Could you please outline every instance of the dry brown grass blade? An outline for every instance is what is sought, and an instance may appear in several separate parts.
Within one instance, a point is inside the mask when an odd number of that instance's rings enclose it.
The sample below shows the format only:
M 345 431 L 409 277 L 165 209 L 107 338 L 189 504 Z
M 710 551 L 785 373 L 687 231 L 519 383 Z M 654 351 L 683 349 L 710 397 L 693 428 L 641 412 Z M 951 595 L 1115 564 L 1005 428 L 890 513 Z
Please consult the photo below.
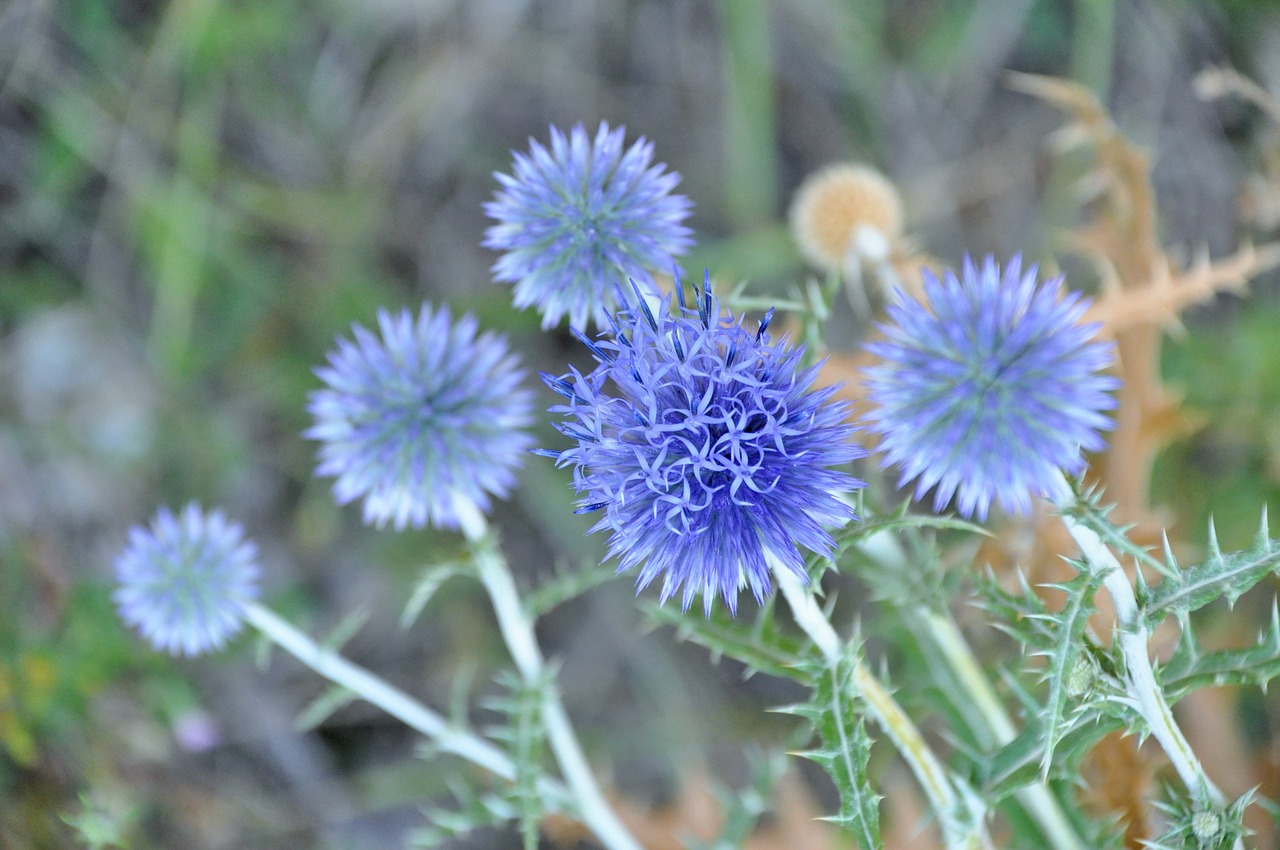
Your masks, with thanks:
M 1006 79 L 1011 88 L 1039 98 L 1067 112 L 1073 121 L 1066 129 L 1068 138 L 1091 145 L 1095 151 L 1098 169 L 1096 176 L 1104 191 L 1098 224 L 1104 234 L 1112 237 L 1103 251 L 1118 273 L 1118 281 L 1127 288 L 1143 286 L 1152 279 L 1159 264 L 1167 261 L 1158 241 L 1156 204 L 1150 178 L 1149 156 L 1120 133 L 1092 91 L 1083 85 L 1066 79 L 1011 72 Z
M 1182 412 L 1179 398 L 1165 388 L 1160 375 L 1159 360 L 1164 328 L 1177 327 L 1183 310 L 1224 291 L 1243 291 L 1249 278 L 1280 263 L 1280 245 L 1273 243 L 1257 248 L 1247 244 L 1231 256 L 1214 263 L 1203 257 L 1187 269 L 1178 270 L 1159 244 L 1156 208 L 1148 155 L 1120 133 L 1090 89 L 1068 80 L 1024 74 L 1010 74 L 1009 86 L 1055 105 L 1068 113 L 1067 138 L 1092 147 L 1097 161 L 1094 178 L 1101 191 L 1093 221 L 1069 234 L 1068 246 L 1093 260 L 1104 287 L 1090 314 L 1116 341 L 1123 384 L 1117 395 L 1116 425 L 1106 454 L 1094 465 L 1119 522 L 1149 524 L 1157 518 L 1149 502 L 1150 474 L 1155 455 L 1162 446 L 1196 428 L 1199 420 Z
M 1156 268 L 1148 286 L 1140 289 L 1127 289 L 1122 286 L 1109 287 L 1097 298 L 1084 318 L 1088 321 L 1102 323 L 1104 333 L 1114 336 L 1139 325 L 1151 325 L 1167 329 L 1180 327 L 1180 316 L 1185 309 L 1195 304 L 1205 302 L 1222 292 L 1243 293 L 1247 288 L 1248 279 L 1280 265 L 1280 242 L 1271 242 L 1259 248 L 1247 243 L 1232 255 L 1214 262 L 1202 254 L 1189 268 L 1177 273 L 1172 272 L 1167 264 L 1161 264 Z M 1084 240 L 1077 240 L 1076 245 L 1087 250 L 1097 247 Z M 1104 280 L 1115 277 L 1114 270 L 1109 268 L 1103 272 Z M 1095 256 L 1101 259 L 1107 255 L 1099 251 Z

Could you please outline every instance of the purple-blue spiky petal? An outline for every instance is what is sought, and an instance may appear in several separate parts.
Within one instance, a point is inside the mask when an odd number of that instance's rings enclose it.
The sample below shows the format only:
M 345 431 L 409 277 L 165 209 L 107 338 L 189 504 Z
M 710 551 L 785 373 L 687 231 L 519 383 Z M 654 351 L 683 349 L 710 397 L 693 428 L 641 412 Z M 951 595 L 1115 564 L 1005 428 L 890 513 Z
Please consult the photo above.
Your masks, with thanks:
M 484 209 L 497 223 L 487 229 L 483 245 L 503 253 L 492 269 L 496 281 L 514 285 L 514 303 L 520 308 L 535 306 L 543 315 L 543 327 L 553 327 L 567 314 L 573 327 L 585 327 L 589 320 L 603 328 L 618 291 L 630 278 L 647 291 L 654 291 L 652 270 L 673 268 L 675 256 L 685 253 L 692 243 L 691 231 L 682 224 L 692 208 L 688 199 L 673 192 L 680 178 L 662 165 L 650 166 L 653 144 L 642 138 L 623 151 L 624 129 L 601 124 L 593 141 L 580 124 L 567 135 L 552 127 L 550 149 L 531 139 L 529 154 L 514 153 L 514 175 L 494 174 L 502 187 Z
M 218 649 L 243 626 L 245 604 L 257 597 L 258 555 L 254 542 L 245 539 L 242 528 L 218 511 L 207 512 L 192 502 L 176 515 L 166 508 L 160 509 L 149 527 L 136 526 L 131 529 L 126 547 L 113 563 L 117 586 L 112 595 L 122 619 L 146 638 L 157 650 L 192 656 Z
M 719 596 L 735 611 L 739 589 L 746 586 L 759 601 L 771 590 L 770 568 L 775 564 L 804 576 L 802 549 L 830 556 L 835 544 L 828 529 L 856 519 L 844 496 L 863 484 L 837 468 L 865 454 L 853 443 L 846 404 L 831 401 L 831 388 L 813 390 L 818 368 L 800 369 L 804 349 L 771 342 L 764 328 L 752 332 L 720 307 L 706 286 L 692 307 L 674 306 L 668 296 L 659 306 L 629 305 L 610 319 L 615 332 L 599 337 L 592 350 L 598 365 L 587 376 L 573 370 L 558 380 L 571 389 L 572 399 L 550 409 L 564 418 L 555 426 L 577 443 L 559 454 L 558 465 L 572 467 L 581 512 L 604 511 L 592 531 L 610 531 L 609 552 L 620 560 L 620 570 L 637 569 L 641 589 L 662 576 L 661 599 L 679 594 L 686 609 L 700 591 L 707 611 Z
M 378 334 L 355 325 L 352 340 L 340 339 L 325 365 L 315 371 L 327 387 L 311 394 L 308 407 L 315 422 L 303 435 L 320 441 L 318 475 L 335 477 L 334 496 L 341 505 L 362 498 L 364 521 L 373 525 L 458 527 L 461 513 L 488 512 L 491 497 L 505 497 L 531 440 L 525 431 L 532 418 L 532 394 L 522 386 L 523 374 L 503 337 L 490 333 L 479 334 L 476 320 L 468 314 L 453 322 L 447 307 L 435 310 L 425 303 L 416 317 L 407 310 L 378 312 Z

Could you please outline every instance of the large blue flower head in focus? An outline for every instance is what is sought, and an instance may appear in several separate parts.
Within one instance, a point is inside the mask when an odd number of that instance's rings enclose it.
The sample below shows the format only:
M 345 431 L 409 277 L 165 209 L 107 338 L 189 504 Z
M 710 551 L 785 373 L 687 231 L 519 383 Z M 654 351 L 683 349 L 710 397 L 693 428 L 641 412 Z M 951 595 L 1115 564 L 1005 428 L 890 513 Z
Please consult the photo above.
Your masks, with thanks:
M 219 510 L 207 513 L 193 503 L 177 515 L 162 507 L 148 529 L 137 525 L 130 530 L 128 544 L 113 564 L 118 585 L 113 595 L 122 619 L 137 630 L 158 650 L 193 656 L 219 648 L 242 627 L 245 604 L 257 598 L 258 556 L 256 545 L 245 539 L 240 525 L 228 521 Z
M 550 150 L 531 139 L 529 154 L 514 153 L 514 175 L 494 174 L 503 187 L 485 207 L 486 213 L 498 222 L 487 230 L 483 245 L 504 253 L 493 267 L 495 280 L 515 285 L 514 304 L 521 308 L 535 305 L 543 314 L 543 328 L 553 327 L 568 313 L 572 327 L 585 327 L 590 319 L 603 328 L 615 293 L 630 278 L 652 287 L 652 269 L 669 270 L 692 243 L 690 230 L 682 224 L 692 207 L 688 198 L 672 192 L 681 177 L 661 164 L 650 166 L 654 146 L 642 138 L 623 151 L 624 128 L 612 130 L 602 122 L 593 142 L 580 124 L 567 137 L 553 126 Z
M 687 306 L 678 283 L 679 306 L 673 311 L 670 296 L 655 310 L 640 297 L 613 318 L 613 331 L 593 343 L 580 335 L 598 362 L 590 374 L 542 375 L 549 386 L 569 401 L 550 410 L 565 417 L 557 427 L 577 444 L 562 452 L 543 452 L 574 468 L 575 487 L 582 496 L 578 512 L 603 511 L 592 531 L 610 529 L 610 554 L 620 557 L 620 571 L 639 566 L 638 587 L 643 588 L 663 573 L 663 601 L 683 586 L 682 604 L 687 608 L 700 590 L 708 613 L 717 594 L 735 611 L 739 589 L 745 584 L 760 601 L 770 589 L 770 560 L 804 577 L 802 548 L 830 556 L 834 543 L 825 526 L 841 525 L 857 517 L 840 495 L 864 485 L 836 468 L 866 453 L 852 443 L 847 405 L 830 400 L 834 388 L 811 389 L 819 367 L 801 368 L 803 349 L 769 341 L 767 316 L 753 332 L 719 308 L 708 283 L 697 295 L 696 309 Z
M 1078 293 L 1060 294 L 1061 277 L 1037 285 L 1034 265 L 1024 273 L 1018 256 L 1001 270 L 989 256 L 979 269 L 967 256 L 960 277 L 949 270 L 941 281 L 926 271 L 925 304 L 906 298 L 888 307 L 890 323 L 880 326 L 888 339 L 865 346 L 882 361 L 867 371 L 867 395 L 874 405 L 868 429 L 880 435 L 885 465 L 897 464 L 901 471 L 900 486 L 914 479 L 916 498 L 935 487 L 934 508 L 938 511 L 954 497 L 961 514 L 984 519 L 994 500 L 1009 512 L 1028 513 L 1033 494 L 1055 498 L 1064 497 L 1062 471 L 1075 474 L 1084 468 L 1083 452 L 1104 447 L 1100 432 L 1113 424 L 1103 412 L 1114 408 L 1117 379 L 1102 373 L 1113 362 L 1113 344 L 1094 339 L 1100 326 L 1079 322 L 1090 302 Z
M 531 420 L 532 394 L 520 386 L 523 375 L 504 338 L 488 332 L 477 337 L 477 322 L 469 314 L 453 322 L 447 307 L 435 311 L 425 303 L 416 318 L 408 311 L 378 313 L 379 335 L 355 325 L 354 340 L 340 339 L 327 364 L 315 372 L 328 386 L 311 394 L 308 407 L 316 422 L 304 435 L 322 442 L 317 474 L 335 476 L 334 495 L 341 505 L 363 497 L 365 522 L 380 526 L 389 521 L 398 529 L 431 525 L 453 528 L 490 508 L 490 496 L 504 497 L 514 481 L 514 473 L 531 441 L 524 430 Z

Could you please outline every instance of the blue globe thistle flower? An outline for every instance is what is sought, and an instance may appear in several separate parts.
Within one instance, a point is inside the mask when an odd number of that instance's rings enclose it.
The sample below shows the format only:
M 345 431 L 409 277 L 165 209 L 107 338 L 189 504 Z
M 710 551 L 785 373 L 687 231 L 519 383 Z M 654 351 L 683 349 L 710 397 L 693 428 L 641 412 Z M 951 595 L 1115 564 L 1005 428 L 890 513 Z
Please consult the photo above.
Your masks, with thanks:
M 303 436 L 321 441 L 318 475 L 335 476 L 334 495 L 340 505 L 363 497 L 363 521 L 380 527 L 389 521 L 399 530 L 427 525 L 455 528 L 468 516 L 489 511 L 491 496 L 504 497 L 514 482 L 514 473 L 531 441 L 523 429 L 531 422 L 532 394 L 521 386 L 523 375 L 504 338 L 488 332 L 477 337 L 477 321 L 468 314 L 453 323 L 447 307 L 435 311 L 424 303 L 416 319 L 406 308 L 395 315 L 378 311 L 379 336 L 358 325 L 353 326 L 354 340 L 340 339 L 328 356 L 328 365 L 315 371 L 328 387 L 311 394 L 308 408 L 316 422 Z
M 1015 256 L 1002 271 L 989 256 L 980 269 L 966 256 L 960 278 L 948 270 L 942 281 L 925 271 L 925 304 L 905 298 L 887 308 L 892 323 L 881 326 L 888 339 L 865 346 L 882 361 L 866 371 L 868 398 L 877 406 L 869 415 L 869 430 L 882 436 L 883 465 L 897 464 L 901 470 L 900 486 L 915 478 L 915 498 L 935 487 L 934 510 L 941 510 L 954 496 L 959 513 L 984 519 L 993 500 L 1009 512 L 1028 513 L 1032 494 L 1063 497 L 1061 472 L 1078 473 L 1084 466 L 1082 451 L 1096 451 L 1105 445 L 1099 433 L 1113 424 L 1103 412 L 1116 407 L 1111 392 L 1120 382 L 1102 373 L 1113 361 L 1113 344 L 1094 340 L 1100 325 L 1079 323 L 1090 302 L 1078 293 L 1059 294 L 1060 276 L 1037 286 L 1035 265 L 1023 273 L 1020 258 Z
M 806 579 L 800 547 L 829 556 L 835 543 L 823 526 L 841 525 L 857 517 L 839 495 L 864 485 L 836 467 L 866 453 L 849 441 L 855 428 L 846 421 L 847 405 L 830 400 L 835 388 L 812 389 L 819 367 L 801 368 L 803 349 L 769 341 L 769 313 L 753 333 L 719 307 L 708 282 L 697 294 L 696 310 L 688 307 L 677 281 L 678 310 L 667 297 L 655 313 L 644 300 L 611 318 L 614 330 L 594 343 L 579 335 L 599 364 L 588 374 L 542 375 L 547 384 L 569 401 L 550 410 L 566 417 L 557 427 L 577 444 L 563 452 L 538 451 L 574 468 L 575 489 L 582 495 L 577 512 L 604 511 L 593 531 L 610 529 L 609 554 L 620 558 L 619 573 L 641 565 L 636 585 L 642 589 L 663 573 L 663 602 L 683 586 L 683 607 L 701 590 L 708 615 L 717 594 L 736 612 L 738 589 L 747 585 L 759 602 L 771 590 L 770 560 Z
M 487 229 L 483 245 L 505 253 L 492 268 L 496 281 L 514 284 L 514 304 L 522 309 L 535 304 L 543 315 L 543 328 L 553 327 L 567 313 L 573 327 L 585 327 L 589 318 L 603 328 L 615 292 L 631 278 L 652 289 L 651 269 L 672 269 L 675 255 L 683 254 L 692 245 L 691 231 L 682 224 L 692 206 L 686 197 L 671 193 L 681 178 L 662 164 L 650 166 L 654 146 L 643 137 L 623 151 L 624 128 L 612 130 L 602 121 L 593 142 L 580 124 L 568 136 L 552 126 L 550 151 L 531 138 L 529 155 L 514 153 L 514 175 L 494 173 L 503 188 L 484 209 L 498 223 Z
M 245 539 L 241 526 L 227 520 L 219 510 L 208 513 L 192 502 L 177 517 L 165 507 L 159 510 L 149 529 L 137 525 L 130 530 L 128 544 L 113 564 L 118 585 L 112 596 L 123 620 L 146 638 L 158 650 L 194 656 L 220 647 L 243 626 L 244 605 L 257 597 L 258 552 L 254 542 Z

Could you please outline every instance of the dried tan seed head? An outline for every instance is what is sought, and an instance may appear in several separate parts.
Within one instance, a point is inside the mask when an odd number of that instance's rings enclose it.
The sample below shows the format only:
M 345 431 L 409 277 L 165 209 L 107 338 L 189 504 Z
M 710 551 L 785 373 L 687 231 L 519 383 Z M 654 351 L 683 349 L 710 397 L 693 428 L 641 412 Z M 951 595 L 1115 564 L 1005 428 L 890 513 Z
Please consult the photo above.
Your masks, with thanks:
M 903 215 L 899 193 L 892 183 L 877 171 L 864 164 L 832 164 L 809 176 L 798 190 L 791 205 L 790 220 L 793 235 L 805 259 L 817 267 L 832 271 L 843 270 L 851 256 L 880 249 L 886 254 L 902 233 Z

